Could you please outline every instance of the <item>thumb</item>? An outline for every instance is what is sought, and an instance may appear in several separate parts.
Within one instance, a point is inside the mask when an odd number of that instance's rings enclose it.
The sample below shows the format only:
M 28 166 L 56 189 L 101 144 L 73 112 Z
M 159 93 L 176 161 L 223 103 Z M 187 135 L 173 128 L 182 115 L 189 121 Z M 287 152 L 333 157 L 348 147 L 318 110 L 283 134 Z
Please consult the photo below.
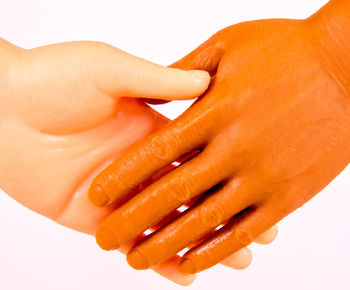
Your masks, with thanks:
M 106 51 L 103 51 L 104 55 L 103 58 L 97 58 L 93 65 L 91 73 L 97 82 L 99 88 L 108 94 L 115 97 L 129 97 L 146 98 L 168 100 L 179 100 L 196 98 L 202 94 L 207 88 L 211 79 L 207 72 L 195 70 L 186 71 L 175 68 L 171 68 L 158 65 L 135 56 L 131 55 L 116 48 L 112 47 L 107 51 L 110 57 L 106 57 Z

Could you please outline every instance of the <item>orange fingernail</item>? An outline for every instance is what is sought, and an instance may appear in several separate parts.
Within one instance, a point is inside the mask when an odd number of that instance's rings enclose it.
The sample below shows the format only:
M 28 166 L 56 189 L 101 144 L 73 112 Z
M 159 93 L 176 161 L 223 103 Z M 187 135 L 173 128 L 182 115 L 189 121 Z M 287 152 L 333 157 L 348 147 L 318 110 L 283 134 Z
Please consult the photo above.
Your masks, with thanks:
M 133 249 L 128 253 L 127 257 L 127 261 L 129 265 L 135 269 L 140 270 L 148 269 L 149 268 L 149 264 L 145 256 L 137 249 Z
M 107 205 L 109 201 L 109 199 L 102 187 L 101 185 L 98 185 L 90 187 L 88 194 L 88 197 L 91 202 L 96 206 L 101 207 Z
M 180 264 L 179 267 L 180 271 L 185 274 L 192 274 L 196 273 L 196 268 L 194 264 L 189 258 L 185 258 Z

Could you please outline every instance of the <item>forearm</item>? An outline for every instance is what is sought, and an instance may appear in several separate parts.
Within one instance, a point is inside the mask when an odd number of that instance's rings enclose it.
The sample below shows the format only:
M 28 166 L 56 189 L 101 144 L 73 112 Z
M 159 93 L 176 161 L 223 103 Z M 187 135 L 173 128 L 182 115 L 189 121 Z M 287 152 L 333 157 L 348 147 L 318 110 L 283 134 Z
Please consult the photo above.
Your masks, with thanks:
M 314 33 L 315 41 L 318 46 L 314 48 L 316 52 L 323 54 L 325 62 L 325 64 L 330 71 L 332 75 L 337 81 L 342 90 L 348 95 L 350 94 L 350 0 L 331 0 L 317 12 L 308 19 L 312 27 L 312 33 Z

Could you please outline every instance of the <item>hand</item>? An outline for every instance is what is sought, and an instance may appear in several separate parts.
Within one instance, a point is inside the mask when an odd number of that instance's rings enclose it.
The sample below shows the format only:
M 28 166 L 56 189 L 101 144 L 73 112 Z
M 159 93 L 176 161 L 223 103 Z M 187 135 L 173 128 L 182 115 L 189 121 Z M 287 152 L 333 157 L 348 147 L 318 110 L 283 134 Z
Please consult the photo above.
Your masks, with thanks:
M 78 42 L 58 44 L 26 50 L 14 46 L 0 39 L 0 120 L 0 187 L 12 197 L 27 207 L 63 225 L 94 236 L 98 225 L 115 207 L 99 209 L 90 204 L 87 198 L 88 186 L 95 175 L 133 143 L 143 138 L 151 132 L 165 124 L 168 120 L 137 99 L 120 97 L 147 97 L 179 99 L 192 98 L 200 95 L 207 87 L 210 78 L 206 72 L 188 72 L 162 67 L 130 55 L 106 44 L 91 42 Z M 180 284 L 189 284 L 195 277 L 179 273 L 177 266 L 180 258 L 176 257 L 165 263 L 155 266 L 154 270 Z M 246 263 L 247 258 L 241 258 L 241 262 Z
M 95 234 L 97 226 L 115 207 L 99 209 L 91 205 L 87 198 L 87 189 L 93 177 L 117 156 L 132 144 L 168 122 L 166 118 L 158 114 L 138 100 L 130 98 L 120 98 L 123 94 L 107 94 L 105 86 L 97 86 L 96 81 L 110 78 L 112 85 L 128 91 L 127 95 L 186 98 L 200 94 L 207 86 L 206 73 L 197 72 L 193 75 L 180 71 L 163 68 L 138 59 L 105 44 L 88 42 L 70 43 L 48 46 L 26 51 L 3 41 L 1 46 L 6 56 L 6 79 L 3 65 L 1 88 L 6 94 L 0 95 L 1 107 L 1 146 L 0 186 L 11 196 L 27 207 L 68 227 L 91 235 Z M 181 274 L 177 268 L 180 258 L 175 256 L 152 269 L 177 283 L 185 285 L 193 282 L 194 276 Z M 248 266 L 251 260 L 251 253 L 247 248 L 223 261 L 229 267 L 239 269 Z M 278 231 L 274 229 L 265 233 L 258 242 L 265 243 L 272 241 Z M 93 79 L 90 75 L 96 71 L 88 71 L 94 67 L 102 74 Z M 125 254 L 134 242 L 119 249 Z M 111 61 L 119 59 L 115 67 L 111 67 Z M 110 74 L 115 74 L 116 83 Z M 131 75 L 128 79 L 123 73 Z M 172 169 L 168 167 L 164 173 Z M 149 181 L 142 186 L 148 186 Z M 178 93 L 174 95 L 174 88 Z
M 306 202 L 321 190 L 348 165 L 350 158 L 350 59 L 349 48 L 350 6 L 349 1 L 332 1 L 317 14 L 306 20 L 265 20 L 242 23 L 222 30 L 186 57 L 177 63 L 176 67 L 187 69 L 206 69 L 213 77 L 213 81 L 207 93 L 181 116 L 128 150 L 101 173 L 93 182 L 89 191 L 90 200 L 97 206 L 109 205 L 128 195 L 130 190 L 159 170 L 187 153 L 195 150 L 199 153 L 131 199 L 102 222 L 96 234 L 97 241 L 103 249 L 113 249 L 128 242 L 182 204 L 198 196 L 198 201 L 175 220 L 167 224 L 136 244 L 128 254 L 128 263 L 136 269 L 144 269 L 165 260 L 194 243 L 200 241 L 183 256 L 180 268 L 184 273 L 195 273 L 210 267 L 250 243 L 259 235 Z M 221 225 L 221 229 L 212 231 Z

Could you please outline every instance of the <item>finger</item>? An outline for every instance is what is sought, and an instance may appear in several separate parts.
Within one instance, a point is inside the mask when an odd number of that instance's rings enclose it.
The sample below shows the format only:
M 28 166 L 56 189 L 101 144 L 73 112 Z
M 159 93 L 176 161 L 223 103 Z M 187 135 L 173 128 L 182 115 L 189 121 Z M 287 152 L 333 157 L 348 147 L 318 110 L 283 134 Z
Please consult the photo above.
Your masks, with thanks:
M 99 88 L 106 93 L 116 97 L 132 97 L 171 100 L 177 100 L 190 99 L 200 96 L 207 88 L 210 81 L 210 77 L 208 73 L 204 71 L 193 70 L 189 71 L 166 67 L 150 62 L 138 57 L 129 54 L 111 46 L 104 46 L 103 49 L 96 49 L 94 57 L 90 66 L 90 73 L 94 78 Z
M 169 164 L 169 165 L 163 168 L 157 172 L 152 176 L 143 182 L 138 185 L 138 186 L 134 188 L 129 192 L 128 196 L 124 196 L 124 197 L 120 199 L 111 206 L 112 209 L 113 207 L 113 211 L 121 206 L 126 203 L 133 197 L 139 193 L 152 184 L 163 176 L 170 172 L 176 168 L 176 166 L 172 164 Z
M 102 222 L 99 227 L 96 234 L 96 239 L 101 248 L 108 250 L 115 249 L 133 239 L 138 235 L 154 224 L 158 222 L 171 212 L 198 194 L 207 190 L 223 178 L 225 174 L 224 170 L 217 170 L 222 174 L 208 174 L 209 170 L 213 170 L 216 166 L 214 160 L 208 161 L 206 154 L 200 155 L 189 162 L 180 166 L 147 188 L 121 207 L 115 211 Z
M 278 234 L 278 229 L 277 225 L 274 225 L 273 227 L 269 229 L 265 232 L 258 236 L 254 241 L 254 242 L 265 245 L 266 244 L 268 244 L 274 241 L 276 238 Z
M 248 267 L 251 263 L 253 258 L 252 253 L 249 248 L 245 247 L 240 250 L 229 256 L 223 260 L 221 262 L 222 265 L 238 270 L 242 270 Z
M 208 268 L 218 263 L 230 255 L 250 244 L 258 236 L 278 222 L 278 215 L 274 215 L 270 214 L 276 210 L 269 205 L 249 209 L 237 216 L 225 226 L 219 230 L 211 237 L 206 241 L 189 251 L 184 255 L 180 264 L 180 270 L 184 273 L 192 274 Z
M 208 190 L 224 178 L 226 177 L 225 168 L 217 168 L 218 163 L 218 159 L 208 159 L 208 152 L 203 152 L 192 160 L 178 167 L 170 173 L 147 188 L 121 207 L 115 211 L 102 222 L 99 227 L 96 234 L 96 239 L 101 248 L 107 250 L 116 249 L 119 245 L 123 245 L 133 239 L 148 228 L 162 219 L 172 211 L 176 209 L 197 195 Z M 213 169 L 218 174 L 211 174 Z
M 222 261 L 219 263 L 221 264 L 232 269 L 238 270 L 242 270 L 246 268 L 251 264 L 253 257 L 251 250 L 246 247 L 226 258 Z M 200 240 L 195 243 L 190 245 L 189 248 L 191 248 L 196 245 L 197 242 L 199 243 L 202 242 L 202 238 Z M 203 237 L 203 241 L 212 234 L 216 231 L 211 232 L 213 233 L 208 234 Z M 163 262 L 157 265 L 162 265 L 167 261 Z M 150 268 L 153 269 L 154 265 Z M 133 247 L 129 247 L 129 251 L 131 248 Z M 135 245 L 136 243 L 132 244 Z M 178 257 L 178 255 L 175 256 Z M 170 260 L 173 258 L 169 259 Z
M 132 190 L 126 198 L 118 200 L 118 203 L 113 203 L 113 208 L 115 209 L 119 207 L 133 197 L 153 183 L 176 168 L 178 165 L 185 161 L 189 159 L 193 156 L 196 155 L 196 151 L 194 151 L 189 154 L 178 159 L 178 161 L 168 165 L 157 172 L 152 176 L 140 184 Z
M 205 110 L 203 111 L 202 107 L 193 106 L 177 119 L 147 137 L 127 150 L 121 157 L 113 162 L 98 175 L 93 181 L 89 189 L 88 195 L 91 202 L 97 206 L 105 206 L 125 197 L 135 187 L 149 178 L 154 174 L 167 165 L 173 162 L 186 154 L 199 148 L 205 141 L 212 123 L 204 121 L 213 112 Z
M 196 277 L 192 274 L 185 274 L 179 271 L 179 264 L 182 258 L 177 255 L 161 263 L 150 268 L 153 269 L 152 270 L 167 279 L 175 283 L 183 286 L 187 286 L 193 283 Z M 126 254 L 134 244 L 145 236 L 145 234 L 143 234 L 138 237 L 132 242 L 119 248 L 119 251 L 124 254 Z
M 151 269 L 160 275 L 180 285 L 185 286 L 192 284 L 196 277 L 194 274 L 186 274 L 182 273 L 179 269 L 179 264 L 181 260 L 181 256 L 175 255 L 169 259 L 151 267 Z M 167 223 L 174 218 L 182 212 L 176 210 L 170 214 L 160 222 L 152 227 L 153 230 L 155 230 Z M 129 252 L 133 245 L 134 245 L 146 235 L 143 234 L 140 238 L 136 240 L 132 245 L 130 245 L 125 253 Z
M 169 259 L 151 267 L 152 270 L 164 277 L 180 285 L 186 286 L 191 284 L 195 279 L 195 275 L 188 274 L 184 274 L 180 272 L 178 266 L 181 259 L 177 254 Z M 250 264 L 252 260 L 252 255 L 251 251 L 247 247 L 242 249 L 221 261 L 221 264 L 232 269 L 239 270 L 247 268 Z M 119 251 L 125 254 L 127 254 L 134 245 L 147 235 L 143 234 L 138 237 L 132 242 L 119 248 Z M 153 227 L 153 231 L 161 227 L 177 216 L 182 213 L 179 211 L 175 211 L 172 213 L 158 224 Z
M 177 254 L 169 259 L 151 267 L 152 270 L 164 277 L 180 285 L 186 286 L 191 284 L 195 279 L 195 275 L 191 274 L 185 274 L 179 271 L 179 264 L 181 259 Z M 227 267 L 237 270 L 241 270 L 247 268 L 250 264 L 252 260 L 252 255 L 251 251 L 247 247 L 242 249 L 221 261 L 221 264 Z M 145 237 L 147 235 L 143 234 L 138 237 L 132 242 L 126 245 L 120 247 L 119 250 L 122 253 L 127 254 L 133 246 Z M 161 227 L 180 214 L 182 213 L 178 211 L 175 211 L 163 220 L 158 224 L 154 226 L 153 231 Z
M 150 266 L 158 263 L 171 257 L 201 238 L 208 233 L 247 207 L 252 203 L 253 190 L 251 186 L 240 184 L 239 180 L 234 181 L 211 193 L 208 197 L 203 199 L 197 204 L 182 214 L 179 218 L 140 242 L 128 253 L 127 260 L 130 266 L 136 269 L 144 269 Z
M 151 269 L 162 276 L 174 282 L 183 286 L 187 286 L 191 284 L 192 284 L 195 279 L 196 278 L 194 274 L 186 274 L 182 273 L 179 269 L 179 264 L 182 258 L 176 255 L 168 260 L 161 263 L 157 265 L 152 266 Z
M 188 274 L 184 274 L 180 272 L 178 266 L 181 259 L 178 255 L 151 268 L 155 272 L 165 278 L 177 284 L 184 286 L 190 285 L 195 279 L 195 275 Z M 175 165 L 170 165 L 165 168 L 159 172 L 148 181 L 141 186 L 146 186 L 154 181 L 158 179 L 163 175 L 169 172 L 175 168 Z M 145 234 L 141 234 L 143 235 L 138 236 L 134 241 L 119 248 L 119 251 L 124 254 L 128 252 L 132 246 L 145 236 Z M 181 212 L 175 211 L 168 216 L 153 228 L 154 230 L 168 222 L 170 220 L 176 217 Z
M 210 73 L 210 75 L 214 75 L 217 69 L 217 67 L 221 58 L 224 53 L 224 48 L 223 43 L 220 39 L 219 34 L 216 34 L 193 51 L 178 61 L 168 67 L 176 68 L 184 70 L 204 70 Z M 163 104 L 169 102 L 165 100 L 144 99 L 146 103 L 153 104 Z
M 193 274 L 188 276 L 181 272 L 178 266 L 180 262 L 181 258 L 177 255 L 169 259 L 151 267 L 151 269 L 155 271 L 166 278 L 178 284 L 183 285 L 188 285 L 194 281 L 195 277 Z M 253 257 L 251 250 L 249 248 L 245 247 L 221 261 L 220 264 L 235 270 L 242 270 L 246 268 L 251 264 Z M 129 249 L 132 247 L 130 245 Z M 159 269 L 161 271 L 156 271 Z

